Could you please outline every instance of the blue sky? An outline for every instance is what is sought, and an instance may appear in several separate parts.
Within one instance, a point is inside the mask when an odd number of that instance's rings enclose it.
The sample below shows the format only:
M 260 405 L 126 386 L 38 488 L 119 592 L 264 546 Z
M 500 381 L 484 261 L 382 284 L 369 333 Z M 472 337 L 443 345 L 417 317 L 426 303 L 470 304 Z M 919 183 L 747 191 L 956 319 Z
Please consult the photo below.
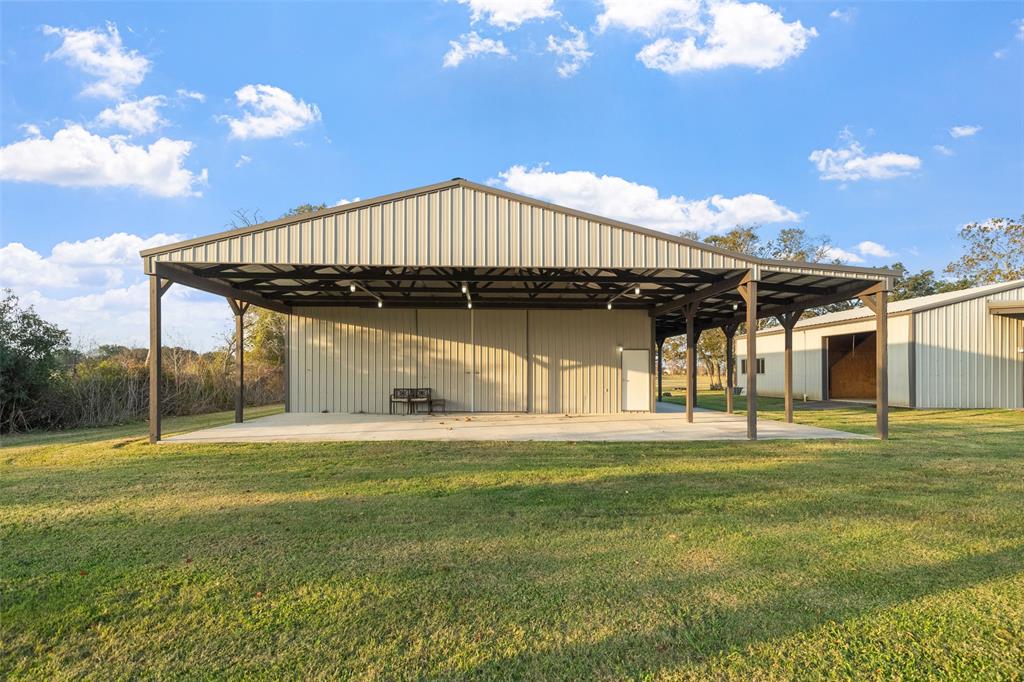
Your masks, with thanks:
M 957 229 L 968 222 L 1024 213 L 1024 12 L 1020 3 L 752 3 L 667 0 L 649 3 L 468 0 L 464 2 L 305 4 L 2 4 L 2 120 L 0 124 L 0 285 L 10 286 L 47 317 L 71 329 L 79 343 L 145 341 L 145 285 L 136 255 L 139 246 L 224 229 L 235 209 L 257 210 L 267 220 L 296 205 L 367 197 L 460 176 L 672 232 L 693 228 L 705 234 L 741 223 L 763 223 L 765 235 L 793 224 L 832 238 L 838 258 L 872 266 L 902 261 L 912 269 L 941 268 L 958 254 Z M 226 303 L 182 289 L 167 302 L 169 340 L 200 348 L 211 347 L 230 321 Z

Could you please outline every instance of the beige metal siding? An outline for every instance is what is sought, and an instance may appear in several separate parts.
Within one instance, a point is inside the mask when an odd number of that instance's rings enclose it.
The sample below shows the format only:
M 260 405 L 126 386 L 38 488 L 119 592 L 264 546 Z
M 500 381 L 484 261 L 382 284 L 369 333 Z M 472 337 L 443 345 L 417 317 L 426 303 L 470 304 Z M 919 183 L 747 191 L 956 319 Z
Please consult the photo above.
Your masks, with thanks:
M 401 386 L 430 386 L 452 411 L 527 411 L 555 413 L 612 413 L 621 411 L 621 360 L 617 347 L 644 349 L 650 348 L 651 322 L 645 311 L 389 310 L 318 307 L 305 309 L 289 317 L 289 385 L 292 412 L 387 412 L 390 389 Z
M 1024 355 L 1018 351 L 1024 344 L 1024 321 L 990 314 L 987 309 L 988 301 L 1024 299 L 1024 286 L 1016 289 L 919 312 L 915 316 L 917 384 L 918 389 L 917 406 L 923 407 L 986 408 L 1024 408 Z
M 301 220 L 238 236 L 224 236 L 145 258 L 147 272 L 152 272 L 153 260 L 198 263 L 238 263 L 496 267 L 606 267 L 726 269 L 751 267 L 745 260 L 632 230 L 587 219 L 468 187 L 455 186 L 389 200 L 323 217 Z
M 527 408 L 527 312 L 522 310 L 473 310 L 474 373 L 473 402 L 474 411 L 491 412 L 525 412 Z
M 407 350 L 416 347 L 415 310 L 380 310 L 328 308 L 310 308 L 301 315 L 289 315 L 289 387 L 292 412 L 356 412 L 381 413 L 388 410 L 388 393 L 392 387 L 409 385 L 414 382 L 416 374 L 416 355 Z
M 429 387 L 446 400 L 447 409 L 453 411 L 471 411 L 472 404 L 473 355 L 471 341 L 471 311 L 461 309 L 443 310 L 418 310 L 418 344 L 419 356 L 416 386 Z
M 531 364 L 532 412 L 580 414 L 621 412 L 622 386 L 621 359 L 617 348 L 646 349 L 650 347 L 650 320 L 646 312 L 629 310 L 615 311 L 580 310 L 576 311 L 540 311 L 529 312 L 529 340 Z

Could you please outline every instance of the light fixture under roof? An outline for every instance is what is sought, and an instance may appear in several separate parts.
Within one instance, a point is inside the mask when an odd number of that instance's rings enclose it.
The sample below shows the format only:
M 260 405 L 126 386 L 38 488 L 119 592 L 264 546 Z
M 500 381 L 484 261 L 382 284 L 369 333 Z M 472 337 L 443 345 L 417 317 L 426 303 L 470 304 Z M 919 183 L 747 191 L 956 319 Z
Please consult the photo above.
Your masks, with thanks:
M 738 309 L 738 305 L 737 303 L 733 303 L 732 306 L 733 311 L 739 310 Z
M 641 293 L 641 288 L 638 286 L 636 286 L 634 290 L 635 295 L 639 296 Z
M 383 306 L 383 302 L 382 300 L 378 300 L 377 302 L 377 306 L 378 308 L 382 308 Z
M 468 291 L 468 287 L 464 282 L 461 286 L 461 293 L 466 294 Z
M 607 304 L 607 308 L 608 310 L 612 310 L 613 306 L 611 302 L 610 302 L 608 303 Z
M 355 283 L 350 283 L 349 288 L 349 289 L 351 293 L 355 293 L 357 288 Z
M 473 307 L 472 301 L 467 303 L 467 308 L 470 309 L 474 308 Z

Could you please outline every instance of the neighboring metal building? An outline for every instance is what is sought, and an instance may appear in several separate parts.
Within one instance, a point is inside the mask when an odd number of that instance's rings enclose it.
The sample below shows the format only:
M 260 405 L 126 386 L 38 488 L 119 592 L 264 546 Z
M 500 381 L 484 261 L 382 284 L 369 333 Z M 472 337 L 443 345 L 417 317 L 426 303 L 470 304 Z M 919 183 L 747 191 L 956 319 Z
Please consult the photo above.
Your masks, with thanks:
M 889 304 L 888 341 L 888 378 L 891 406 L 927 408 L 1024 408 L 1024 279 L 896 302 Z M 798 398 L 871 400 L 875 399 L 876 356 L 875 320 L 871 309 L 857 308 L 801 320 L 793 330 L 794 390 Z M 758 331 L 758 388 L 763 395 L 783 395 L 784 386 L 784 329 L 777 328 Z M 738 350 L 740 376 L 750 369 L 740 343 Z
M 392 388 L 417 386 L 433 388 L 453 410 L 570 413 L 603 413 L 654 409 L 656 352 L 664 338 L 690 330 L 693 343 L 702 329 L 721 327 L 733 335 L 739 323 L 767 316 L 790 316 L 805 308 L 856 297 L 882 302 L 896 272 L 876 269 L 765 260 L 457 179 L 438 184 L 142 251 L 150 281 L 152 378 L 160 373 L 160 304 L 163 291 L 174 282 L 227 297 L 236 315 L 236 334 L 242 334 L 241 315 L 250 303 L 288 314 L 286 408 L 291 411 L 386 412 Z M 151 438 L 159 439 L 159 380 L 151 382 Z M 756 409 L 748 409 L 748 435 L 756 438 Z M 885 410 L 879 412 L 879 434 L 885 437 Z M 755 383 L 748 383 L 748 394 L 756 395 Z M 686 417 L 692 420 L 692 399 Z

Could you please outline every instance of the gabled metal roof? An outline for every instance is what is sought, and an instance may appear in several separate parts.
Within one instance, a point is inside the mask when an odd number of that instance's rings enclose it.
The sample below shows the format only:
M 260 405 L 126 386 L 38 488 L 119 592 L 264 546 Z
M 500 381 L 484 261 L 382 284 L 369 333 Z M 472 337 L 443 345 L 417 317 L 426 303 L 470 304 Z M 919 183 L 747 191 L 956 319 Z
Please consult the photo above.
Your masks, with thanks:
M 455 178 L 439 183 L 250 226 L 211 234 L 141 251 L 147 272 L 153 273 L 153 262 L 314 264 L 339 265 L 502 267 L 617 267 L 733 269 L 754 269 L 758 278 L 762 269 L 780 272 L 838 276 L 867 275 L 874 279 L 897 276 L 895 271 L 834 264 L 813 264 L 757 258 L 700 242 Z

